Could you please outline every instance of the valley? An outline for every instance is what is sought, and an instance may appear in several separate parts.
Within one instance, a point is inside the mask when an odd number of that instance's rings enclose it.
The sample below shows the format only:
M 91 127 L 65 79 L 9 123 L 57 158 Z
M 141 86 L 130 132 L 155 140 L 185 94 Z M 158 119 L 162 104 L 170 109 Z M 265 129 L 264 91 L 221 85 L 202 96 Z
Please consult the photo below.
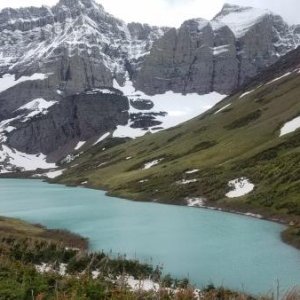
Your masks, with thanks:
M 121 20 L 106 11 L 98 0 L 58 0 L 53 6 L 5 8 L 0 11 L 0 213 L 6 217 L 0 217 L 0 299 L 60 299 L 64 300 L 127 299 L 194 299 L 225 300 L 298 299 L 300 230 L 300 26 L 266 9 L 225 3 L 215 16 L 207 20 L 200 17 L 184 20 L 179 27 L 149 25 Z

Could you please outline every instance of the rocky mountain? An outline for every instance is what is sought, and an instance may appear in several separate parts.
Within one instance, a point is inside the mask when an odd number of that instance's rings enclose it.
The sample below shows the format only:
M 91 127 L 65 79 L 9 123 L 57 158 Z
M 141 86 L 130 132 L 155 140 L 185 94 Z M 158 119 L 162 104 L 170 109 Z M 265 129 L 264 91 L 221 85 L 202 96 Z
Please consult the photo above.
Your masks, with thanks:
M 48 88 L 61 88 L 66 96 L 91 88 L 105 86 L 112 86 L 113 78 L 124 75 L 127 67 L 131 69 L 138 68 L 141 58 L 147 54 L 155 40 L 162 36 L 167 29 L 138 24 L 128 24 L 115 18 L 104 11 L 103 7 L 92 0 L 60 0 L 58 4 L 51 8 L 45 7 L 37 8 L 5 9 L 0 12 L 0 70 L 1 74 L 9 73 L 18 76 L 36 73 L 45 73 L 50 74 L 47 84 Z
M 248 80 L 299 44 L 299 26 L 288 26 L 281 18 L 269 12 L 246 7 L 225 5 L 221 12 L 211 21 L 199 19 L 186 21 L 179 29 L 155 27 L 136 23 L 127 24 L 109 14 L 93 0 L 61 0 L 53 7 L 3 9 L 0 13 L 0 173 L 41 168 L 52 168 L 58 160 L 77 156 L 79 151 L 87 149 L 108 136 L 121 137 L 134 137 L 172 127 L 205 111 Z
M 170 90 L 187 93 L 195 92 L 205 94 L 214 91 L 224 94 L 228 94 L 243 84 L 270 65 L 274 63 L 282 56 L 299 45 L 300 36 L 297 27 L 291 27 L 279 16 L 274 14 L 267 10 L 262 10 L 249 7 L 243 7 L 225 4 L 221 12 L 211 21 L 196 19 L 185 21 L 179 29 L 171 29 L 161 38 L 155 42 L 152 48 L 135 80 L 136 86 L 147 93 L 152 94 L 160 93 Z

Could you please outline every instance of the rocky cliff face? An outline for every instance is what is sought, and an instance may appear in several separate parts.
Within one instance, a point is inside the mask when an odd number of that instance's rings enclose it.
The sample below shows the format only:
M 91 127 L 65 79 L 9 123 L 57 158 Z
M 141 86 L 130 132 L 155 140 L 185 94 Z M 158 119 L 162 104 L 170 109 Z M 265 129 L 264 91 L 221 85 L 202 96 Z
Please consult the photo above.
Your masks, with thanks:
M 19 76 L 38 72 L 51 74 L 51 79 L 48 83 L 49 87 L 60 88 L 68 95 L 93 87 L 112 86 L 113 77 L 119 78 L 125 74 L 127 68 L 135 70 L 144 56 L 148 53 L 154 41 L 163 35 L 166 29 L 137 24 L 127 24 L 105 12 L 102 6 L 91 0 L 62 0 L 52 8 L 40 7 L 42 8 L 5 9 L 0 12 L 0 74 L 11 73 Z
M 300 31 L 298 26 L 289 27 L 281 18 L 267 11 L 229 5 L 225 5 L 222 11 L 211 21 L 196 19 L 185 21 L 179 29 L 155 27 L 137 23 L 127 24 L 107 13 L 102 6 L 91 0 L 61 0 L 53 7 L 5 9 L 0 12 L 0 170 L 10 171 L 16 163 L 16 155 L 43 153 L 49 159 L 54 162 L 73 152 L 78 141 L 90 141 L 90 145 L 105 133 L 113 133 L 117 128 L 121 137 L 125 135 L 119 126 L 126 125 L 131 129 L 141 129 L 140 135 L 150 128 L 154 131 L 162 128 L 163 118 L 167 116 L 168 109 L 162 109 L 155 97 L 156 108 L 147 95 L 154 95 L 170 91 L 165 96 L 176 100 L 176 109 L 170 113 L 180 120 L 178 104 L 178 95 L 174 96 L 173 92 L 183 94 L 194 93 L 192 101 L 180 95 L 183 100 L 194 105 L 187 110 L 194 111 L 195 101 L 199 99 L 197 94 L 207 94 L 213 92 L 228 94 L 232 91 L 299 44 Z M 216 98 L 207 104 L 216 103 Z M 122 93 L 112 87 L 117 87 Z
M 155 42 L 140 71 L 135 79 L 135 85 L 149 94 L 161 93 L 170 90 L 187 93 L 194 92 L 204 94 L 213 91 L 228 94 L 267 67 L 277 61 L 280 57 L 299 45 L 299 31 L 297 27 L 289 27 L 280 16 L 275 15 L 266 10 L 260 10 L 248 7 L 241 7 L 233 5 L 225 5 L 220 13 L 211 22 L 201 19 L 188 20 L 178 29 L 169 30 L 162 38 Z

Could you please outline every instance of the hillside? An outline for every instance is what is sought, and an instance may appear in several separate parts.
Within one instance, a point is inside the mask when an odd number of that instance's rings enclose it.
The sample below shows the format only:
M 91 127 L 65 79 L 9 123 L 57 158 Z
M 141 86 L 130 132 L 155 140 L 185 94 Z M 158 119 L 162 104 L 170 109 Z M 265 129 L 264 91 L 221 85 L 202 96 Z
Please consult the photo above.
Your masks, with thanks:
M 110 194 L 137 200 L 161 202 L 174 204 L 218 207 L 263 215 L 268 218 L 279 219 L 299 224 L 300 218 L 300 157 L 299 153 L 300 147 L 299 117 L 300 113 L 300 76 L 299 72 L 300 56 L 300 48 L 289 54 L 256 78 L 248 85 L 228 97 L 204 114 L 176 127 L 154 134 L 149 135 L 115 146 L 116 141 L 107 139 L 81 155 L 70 164 L 62 176 L 56 180 L 60 183 L 106 189 Z M 238 182 L 230 182 L 238 178 Z

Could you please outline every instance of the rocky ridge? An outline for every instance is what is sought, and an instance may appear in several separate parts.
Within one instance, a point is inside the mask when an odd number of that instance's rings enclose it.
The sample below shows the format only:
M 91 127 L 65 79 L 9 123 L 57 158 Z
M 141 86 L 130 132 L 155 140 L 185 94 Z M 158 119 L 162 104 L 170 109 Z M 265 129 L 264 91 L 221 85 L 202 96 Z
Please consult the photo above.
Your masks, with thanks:
M 230 93 L 256 75 L 288 52 L 296 48 L 299 44 L 299 30 L 297 26 L 290 26 L 279 16 L 274 14 L 269 11 L 247 7 L 225 4 L 221 12 L 211 21 L 200 19 L 194 19 L 184 22 L 179 29 L 170 29 L 164 36 L 154 43 L 152 48 L 135 80 L 135 86 L 149 94 L 161 93 L 169 90 L 186 93 L 196 92 L 202 94 L 214 91 L 225 94 Z

